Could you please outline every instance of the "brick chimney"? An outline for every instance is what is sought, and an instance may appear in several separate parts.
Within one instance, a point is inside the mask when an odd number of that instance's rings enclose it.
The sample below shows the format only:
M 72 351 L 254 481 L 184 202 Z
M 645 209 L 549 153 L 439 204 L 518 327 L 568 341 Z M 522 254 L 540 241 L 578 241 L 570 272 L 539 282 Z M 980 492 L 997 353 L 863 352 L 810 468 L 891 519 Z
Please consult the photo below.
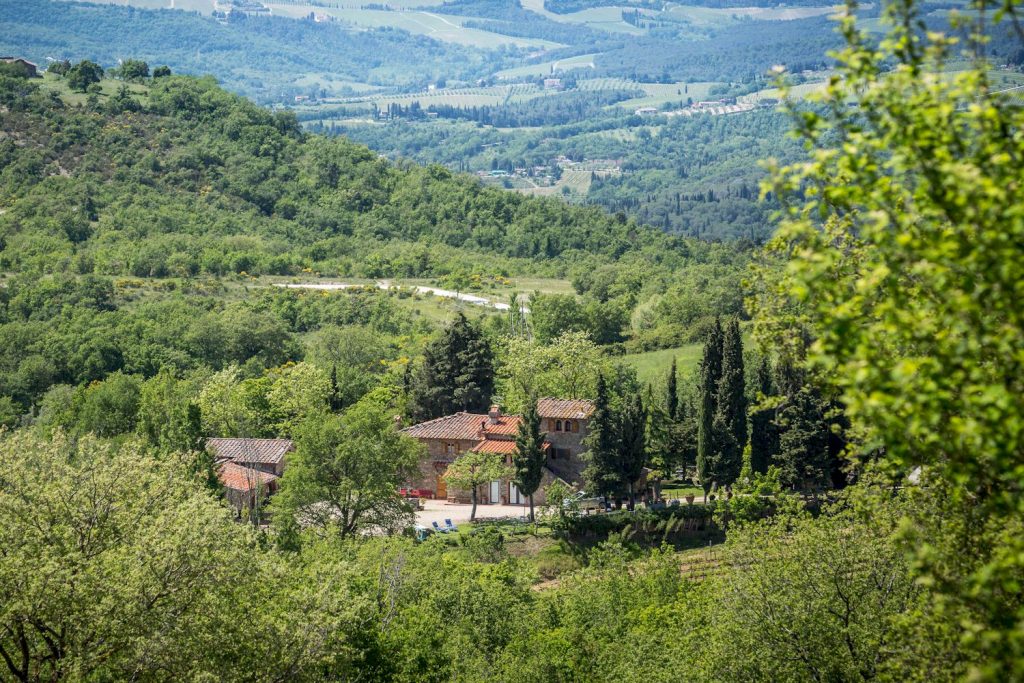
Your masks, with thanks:
M 488 421 L 491 425 L 499 423 L 501 416 L 501 411 L 499 405 L 491 405 L 488 414 Z

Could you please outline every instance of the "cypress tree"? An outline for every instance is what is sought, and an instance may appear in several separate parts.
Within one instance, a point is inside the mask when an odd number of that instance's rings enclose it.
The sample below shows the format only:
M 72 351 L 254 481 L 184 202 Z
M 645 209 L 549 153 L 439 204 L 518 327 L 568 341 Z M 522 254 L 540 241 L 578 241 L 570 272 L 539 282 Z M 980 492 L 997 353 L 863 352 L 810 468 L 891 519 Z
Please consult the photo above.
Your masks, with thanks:
M 774 407 L 755 407 L 751 412 L 750 420 L 751 424 L 750 442 L 751 452 L 751 470 L 756 473 L 766 473 L 768 467 L 778 450 L 778 435 L 775 423 L 776 411 Z M 762 356 L 761 361 L 757 368 L 756 377 L 757 390 L 761 400 L 772 397 L 776 395 L 775 384 L 772 377 L 771 366 L 767 356 Z
M 530 521 L 535 521 L 533 496 L 539 487 L 542 479 L 545 456 L 543 445 L 546 434 L 540 431 L 541 420 L 537 408 L 537 401 L 532 399 L 523 414 L 515 437 L 516 449 L 512 456 L 512 463 L 514 471 L 513 480 L 518 490 L 528 497 L 530 504 Z
M 776 368 L 776 384 L 780 393 L 784 398 L 776 412 L 775 426 L 777 437 L 777 446 L 771 462 L 780 469 L 780 480 L 783 484 L 795 488 L 824 486 L 830 478 L 830 457 L 829 452 L 830 430 L 826 414 L 828 406 L 818 390 L 809 382 L 805 372 L 789 357 L 780 360 Z
M 819 488 L 827 485 L 831 474 L 829 455 L 829 431 L 825 416 L 826 405 L 819 393 L 813 386 L 806 384 L 787 398 L 779 413 L 779 422 L 782 428 L 779 440 L 779 451 L 774 461 L 781 468 L 780 481 L 786 485 L 802 488 Z
M 478 327 L 470 323 L 461 312 L 449 330 L 448 342 L 455 350 L 455 357 L 453 365 L 454 379 L 454 398 L 460 410 L 471 412 L 487 412 L 494 389 L 494 366 L 493 353 L 489 342 Z
M 619 491 L 619 479 L 615 466 L 618 454 L 618 441 L 619 429 L 609 403 L 608 391 L 604 375 L 598 375 L 595 402 L 595 409 L 590 420 L 587 441 L 589 452 L 589 465 L 584 475 L 595 495 L 617 495 Z
M 673 357 L 667 382 L 667 390 L 666 407 L 669 420 L 676 422 L 679 405 L 677 383 L 677 366 L 675 357 Z
M 700 379 L 697 422 L 697 453 L 696 462 L 698 478 L 707 496 L 714 480 L 712 469 L 718 448 L 714 427 L 714 419 L 717 412 L 718 387 L 722 372 L 722 330 L 720 322 L 717 317 L 705 343 L 700 369 Z
M 330 379 L 330 393 L 328 401 L 330 409 L 333 411 L 338 411 L 341 407 L 341 402 L 337 374 L 337 368 L 336 364 L 332 364 Z
M 621 414 L 619 422 L 618 457 L 615 466 L 620 484 L 626 488 L 629 498 L 629 509 L 633 510 L 635 506 L 635 483 L 641 476 L 647 460 L 646 437 L 645 439 L 646 414 L 639 394 L 633 394 L 626 402 Z
M 742 467 L 742 454 L 747 442 L 747 418 L 744 368 L 741 335 L 738 320 L 733 318 L 725 326 L 722 339 L 722 373 L 719 382 L 717 408 L 718 417 L 717 438 L 719 445 L 719 456 L 715 471 L 715 480 L 720 484 L 732 484 L 738 477 Z

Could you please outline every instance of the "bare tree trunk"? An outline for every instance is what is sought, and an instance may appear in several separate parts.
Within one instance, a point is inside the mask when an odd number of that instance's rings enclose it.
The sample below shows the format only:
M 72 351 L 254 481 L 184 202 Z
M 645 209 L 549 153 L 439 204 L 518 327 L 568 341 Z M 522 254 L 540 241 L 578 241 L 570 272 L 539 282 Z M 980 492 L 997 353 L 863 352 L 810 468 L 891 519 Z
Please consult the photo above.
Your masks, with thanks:
M 533 494 L 529 495 L 530 511 L 530 519 L 531 523 L 535 523 L 534 508 L 534 501 Z
M 635 501 L 634 482 L 629 482 L 628 488 L 629 496 L 629 511 L 633 511 L 635 508 Z
M 474 522 L 477 508 L 477 487 L 474 485 L 471 489 L 471 500 L 472 504 L 470 522 Z

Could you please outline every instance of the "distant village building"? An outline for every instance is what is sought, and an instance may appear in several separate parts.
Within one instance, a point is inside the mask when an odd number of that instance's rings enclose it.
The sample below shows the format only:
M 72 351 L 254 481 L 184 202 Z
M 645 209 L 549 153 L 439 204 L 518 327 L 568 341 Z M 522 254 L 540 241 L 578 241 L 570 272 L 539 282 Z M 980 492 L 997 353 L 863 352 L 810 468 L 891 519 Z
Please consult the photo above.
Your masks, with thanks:
M 410 487 L 429 492 L 436 498 L 462 503 L 470 501 L 470 492 L 450 488 L 443 476 L 449 465 L 464 453 L 473 452 L 499 453 L 510 464 L 516 448 L 515 439 L 522 418 L 517 415 L 503 415 L 499 406 L 492 406 L 487 415 L 461 412 L 408 427 L 402 431 L 426 444 L 426 455 L 420 460 L 417 480 L 410 482 Z M 535 504 L 544 504 L 544 488 L 557 479 L 577 488 L 582 485 L 585 463 L 581 457 L 594 405 L 588 400 L 545 398 L 538 400 L 538 411 L 542 422 L 541 429 L 546 432 L 544 447 L 546 454 L 543 476 L 540 488 L 534 495 Z M 478 490 L 478 500 L 486 504 L 523 504 L 527 499 L 507 477 L 489 483 Z
M 544 90 L 561 90 L 563 87 L 563 83 L 562 79 L 558 78 L 546 78 L 543 82 Z
M 653 115 L 657 114 L 659 110 L 655 107 L 642 107 L 635 110 L 635 115 Z
M 36 64 L 19 57 L 9 57 L 0 57 L 0 61 L 7 64 L 14 64 L 20 66 L 24 71 L 28 78 L 39 78 L 38 67 Z

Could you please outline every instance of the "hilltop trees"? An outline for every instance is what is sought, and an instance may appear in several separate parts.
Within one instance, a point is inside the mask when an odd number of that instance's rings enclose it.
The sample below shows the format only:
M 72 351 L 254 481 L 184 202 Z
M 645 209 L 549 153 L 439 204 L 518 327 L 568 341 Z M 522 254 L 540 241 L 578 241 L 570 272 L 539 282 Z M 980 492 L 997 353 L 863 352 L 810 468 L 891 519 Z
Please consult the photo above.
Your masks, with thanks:
M 472 323 L 460 312 L 453 323 L 425 348 L 423 362 L 412 379 L 410 395 L 410 412 L 414 420 L 423 421 L 460 411 L 487 412 L 494 387 L 493 355 L 489 342 L 478 327 Z
M 66 74 L 68 85 L 71 89 L 80 92 L 86 92 L 91 84 L 98 83 L 103 78 L 104 72 L 103 68 L 91 61 L 84 60 L 71 67 Z

